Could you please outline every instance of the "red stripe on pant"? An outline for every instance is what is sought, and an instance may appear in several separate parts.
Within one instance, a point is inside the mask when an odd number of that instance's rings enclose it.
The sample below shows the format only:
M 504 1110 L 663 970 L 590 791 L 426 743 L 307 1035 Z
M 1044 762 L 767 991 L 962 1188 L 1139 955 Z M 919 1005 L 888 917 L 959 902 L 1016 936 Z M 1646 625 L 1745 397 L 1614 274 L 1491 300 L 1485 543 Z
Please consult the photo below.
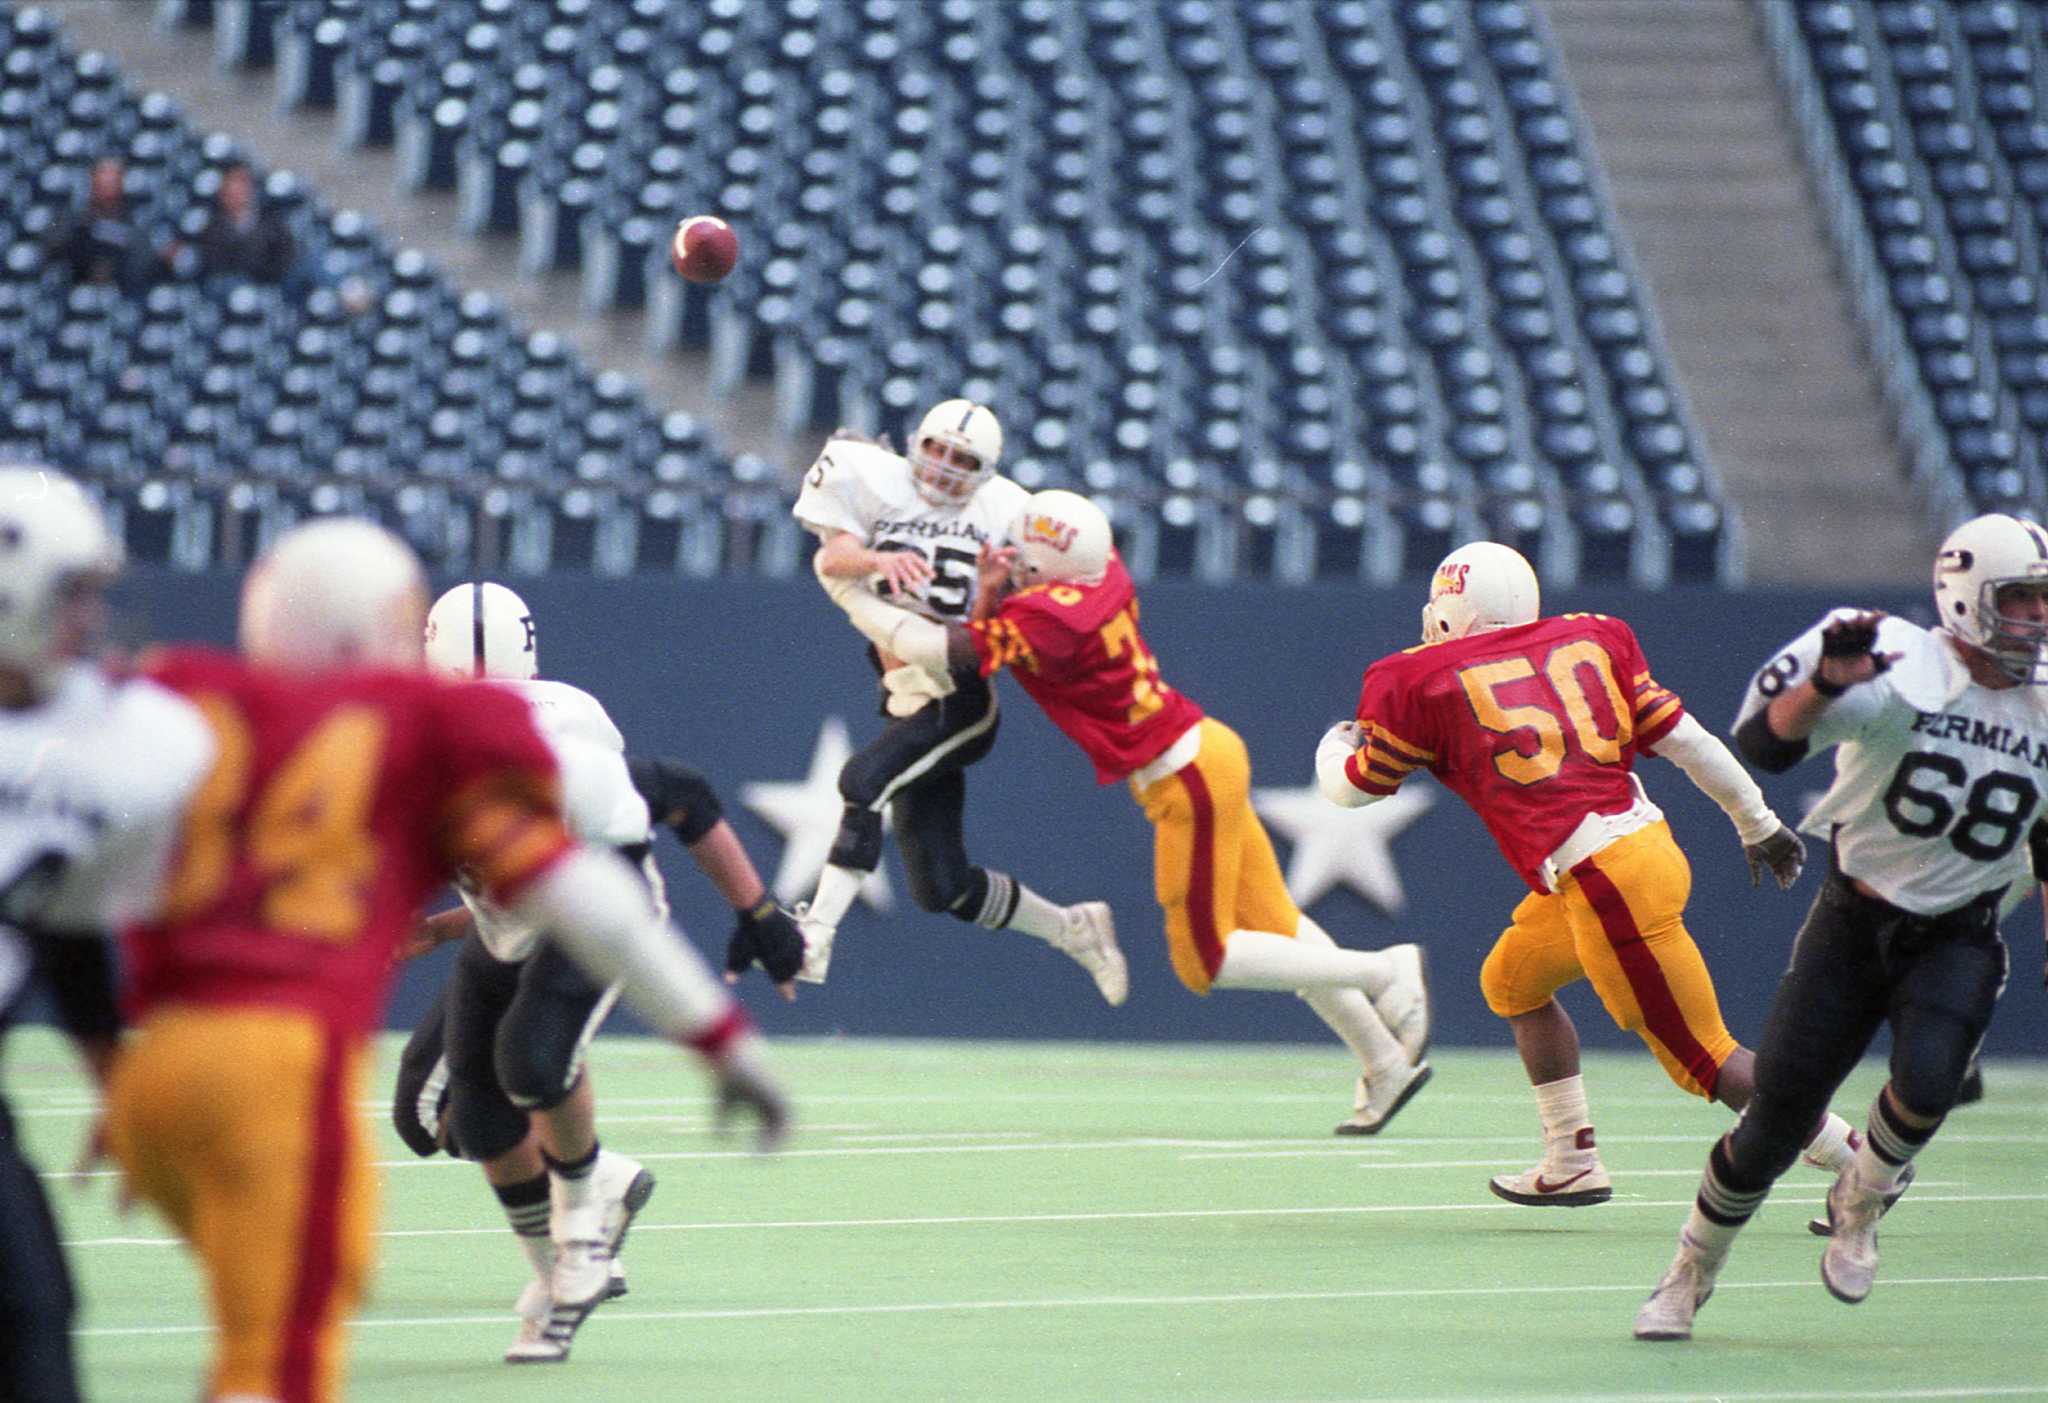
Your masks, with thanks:
M 284 1403 L 308 1403 L 315 1399 L 320 1369 L 318 1350 L 320 1331 L 328 1321 L 340 1269 L 340 1232 L 342 1184 L 349 1149 L 348 1110 L 343 1097 L 349 1041 L 331 1028 L 324 1033 L 319 1080 L 314 1103 L 307 1191 L 299 1234 L 298 1268 L 279 1367 L 279 1389 Z
M 1711 1099 L 1717 1085 L 1719 1068 L 1705 1048 L 1695 1040 L 1665 977 L 1617 887 L 1589 858 L 1570 869 L 1594 910 L 1643 1013 L 1648 1031 L 1667 1047 Z
M 1205 781 L 1197 768 L 1190 764 L 1176 773 L 1190 799 L 1194 822 L 1187 905 L 1191 937 L 1207 972 L 1213 978 L 1222 965 L 1225 951 L 1222 935 L 1216 928 L 1214 904 L 1214 851 L 1215 831 L 1213 803 Z

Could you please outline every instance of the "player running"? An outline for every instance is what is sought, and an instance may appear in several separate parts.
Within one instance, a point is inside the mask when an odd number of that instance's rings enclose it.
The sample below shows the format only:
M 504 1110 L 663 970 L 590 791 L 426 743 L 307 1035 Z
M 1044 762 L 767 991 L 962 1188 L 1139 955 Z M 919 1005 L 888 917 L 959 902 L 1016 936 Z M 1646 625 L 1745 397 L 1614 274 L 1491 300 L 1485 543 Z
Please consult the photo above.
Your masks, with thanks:
M 1112 548 L 1110 524 L 1098 506 L 1073 492 L 1053 490 L 1032 494 L 978 561 L 980 586 L 970 622 L 945 628 L 900 610 L 871 611 L 855 617 L 879 647 L 916 665 L 987 677 L 1005 666 L 1054 723 L 1090 757 L 1100 784 L 1126 781 L 1156 829 L 1156 885 L 1175 973 L 1198 995 L 1215 988 L 1297 992 L 1355 1053 L 1361 1069 L 1351 1117 L 1337 1127 L 1339 1134 L 1375 1134 L 1427 1081 L 1428 1008 L 1420 948 L 1406 944 L 1382 951 L 1345 950 L 1294 904 L 1250 797 L 1250 762 L 1238 734 L 1167 683 L 1140 632 L 1134 584 Z
M 427 894 L 459 870 L 505 910 L 547 931 L 603 984 L 623 978 L 626 998 L 652 1026 L 710 1061 L 723 1105 L 744 1105 L 760 1119 L 764 1144 L 780 1139 L 787 1112 L 741 1009 L 652 906 L 643 881 L 615 855 L 576 844 L 562 823 L 555 761 L 519 699 L 493 687 L 441 682 L 419 670 L 425 593 L 418 561 L 396 537 L 363 521 L 327 520 L 286 533 L 253 567 L 242 590 L 241 657 L 193 649 L 167 653 L 151 672 L 194 703 L 211 729 L 216 758 L 188 808 L 158 917 L 124 936 L 128 1010 L 138 1028 L 117 1065 L 109 1092 L 109 1142 L 134 1191 L 160 1208 L 201 1259 L 218 1332 L 208 1398 L 320 1403 L 339 1396 L 346 1325 L 367 1277 L 378 1187 L 363 1123 L 355 1112 L 369 1036 L 382 1012 L 395 952 Z
M 457 883 L 462 905 L 423 922 L 409 954 L 452 939 L 462 941 L 454 971 L 401 1055 L 394 1115 L 401 1136 L 423 1155 L 439 1149 L 443 1129 L 464 1156 L 477 1160 L 534 1271 L 515 1305 L 520 1328 L 504 1358 L 511 1363 L 561 1362 L 582 1320 L 603 1300 L 625 1292 L 618 1247 L 654 1189 L 654 1176 L 636 1160 L 600 1147 L 585 1054 L 619 992 L 596 983 L 530 925 L 488 901 L 469 883 Z M 424 654 L 430 671 L 449 678 L 491 680 L 523 699 L 564 772 L 564 817 L 579 840 L 613 848 L 640 867 L 661 906 L 661 875 L 651 860 L 648 794 L 701 841 L 718 821 L 717 806 L 692 790 L 689 775 L 664 762 L 645 762 L 635 775 L 620 734 L 599 701 L 576 687 L 538 677 L 536 628 L 530 609 L 515 592 L 497 583 L 473 582 L 447 590 L 428 613 Z M 775 934 L 788 979 L 803 948 L 792 921 L 769 900 L 743 849 L 737 849 L 745 904 L 735 941 L 760 942 Z
M 1785 771 L 1815 751 L 1836 747 L 1834 781 L 1802 826 L 1833 843 L 1831 869 L 1798 934 L 1756 1055 L 1756 1093 L 1745 1115 L 1714 1146 L 1673 1262 L 1634 1321 L 1636 1338 L 1686 1340 L 1736 1237 L 1793 1159 L 1801 1130 L 1861 1059 L 1880 1025 L 1891 1025 L 1890 1077 L 1873 1104 L 1861 1144 L 1828 1193 L 1820 1277 L 1837 1300 L 1860 1303 L 1875 1283 L 1878 1221 L 1911 1180 L 1914 1162 L 1954 1105 L 2006 979 L 2009 956 L 1996 924 L 2006 888 L 2048 872 L 2048 826 L 2041 823 L 2042 770 L 2048 759 L 2048 530 L 1996 513 L 1965 522 L 1945 539 L 1935 560 L 1932 590 L 1940 626 L 1932 630 L 1874 613 L 1835 610 L 1755 673 L 1735 731 L 1746 756 L 1765 771 Z
M 987 929 L 1010 929 L 1042 939 L 1087 968 L 1108 1004 L 1123 1003 L 1129 979 L 1106 903 L 1056 905 L 1010 875 L 969 863 L 964 844 L 965 769 L 991 751 L 999 722 L 995 690 L 975 668 L 920 668 L 883 647 L 876 654 L 890 720 L 879 737 L 847 760 L 839 776 L 845 816 L 813 897 L 800 914 L 807 950 L 802 980 L 824 982 L 836 930 L 882 852 L 884 812 L 892 818 L 915 902 Z M 1003 532 L 1030 494 L 995 471 L 1004 444 L 1000 424 L 988 407 L 957 398 L 935 405 L 922 419 L 904 457 L 883 444 L 839 435 L 828 442 L 805 479 L 793 513 L 821 542 L 812 566 L 826 593 L 852 615 L 888 600 L 937 625 L 964 621 L 976 603 L 978 553 Z
M 1682 919 L 1692 880 L 1686 859 L 1632 769 L 1637 757 L 1652 753 L 1672 761 L 1733 820 L 1755 883 L 1766 868 L 1787 888 L 1802 869 L 1803 844 L 1774 814 L 1738 760 L 1654 680 L 1633 631 L 1623 620 L 1596 613 L 1539 618 L 1538 582 L 1526 559 L 1506 545 L 1478 541 L 1451 552 L 1436 569 L 1423 618 L 1423 644 L 1375 662 L 1366 672 L 1354 720 L 1331 727 L 1316 751 L 1319 787 L 1336 804 L 1354 808 L 1390 796 L 1410 773 L 1425 769 L 1475 809 L 1529 890 L 1483 965 L 1480 987 L 1491 1010 L 1508 1020 L 1538 1103 L 1546 1149 L 1533 1170 L 1491 1178 L 1491 1191 L 1512 1203 L 1535 1206 L 1587 1206 L 1612 1198 L 1611 1179 L 1598 1154 L 1580 1067 L 1577 1029 L 1553 994 L 1588 978 L 1617 1025 L 1642 1037 L 1676 1085 L 1740 1111 L 1752 1097 L 1754 1060 L 1723 1025 L 1711 976 Z M 1817 1107 L 1802 1137 L 1816 1166 L 1837 1169 L 1849 1156 L 1848 1122 Z

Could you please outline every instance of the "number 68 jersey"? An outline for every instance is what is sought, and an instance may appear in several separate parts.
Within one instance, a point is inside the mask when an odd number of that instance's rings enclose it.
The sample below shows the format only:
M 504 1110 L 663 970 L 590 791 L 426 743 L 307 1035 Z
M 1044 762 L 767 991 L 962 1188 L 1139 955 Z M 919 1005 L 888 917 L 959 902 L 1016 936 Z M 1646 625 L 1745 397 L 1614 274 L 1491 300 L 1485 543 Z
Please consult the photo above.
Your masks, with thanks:
M 933 577 L 919 594 L 892 601 L 940 623 L 964 621 L 972 606 L 980 547 L 1003 539 L 1009 523 L 1022 509 L 1030 493 L 1006 477 L 990 477 L 965 503 L 941 505 L 926 500 L 918 491 L 907 459 L 875 443 L 844 438 L 829 441 L 807 474 L 792 513 L 804 526 L 823 537 L 844 530 L 872 550 L 908 550 L 922 555 L 934 570 Z
M 1975 685 L 1948 635 L 1888 616 L 1881 621 L 1874 652 L 1902 654 L 1890 669 L 1830 702 L 1807 740 L 1810 749 L 1836 747 L 1834 782 L 1800 827 L 1809 834 L 1834 840 L 1839 867 L 1905 910 L 1928 916 L 1952 910 L 1983 893 L 2029 878 L 2027 831 L 2042 814 L 2042 796 L 2048 788 L 2048 698 L 2031 685 L 1998 690 Z M 1753 677 L 1737 721 L 1738 727 L 1818 667 L 1823 628 L 1843 611 L 1832 613 L 1783 649 Z

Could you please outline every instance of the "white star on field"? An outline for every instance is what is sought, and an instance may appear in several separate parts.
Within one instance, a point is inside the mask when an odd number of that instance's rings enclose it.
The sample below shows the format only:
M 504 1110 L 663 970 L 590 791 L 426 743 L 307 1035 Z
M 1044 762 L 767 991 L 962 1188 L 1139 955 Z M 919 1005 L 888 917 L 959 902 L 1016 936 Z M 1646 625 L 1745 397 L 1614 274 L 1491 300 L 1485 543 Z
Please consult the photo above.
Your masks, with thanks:
M 1254 789 L 1253 805 L 1272 831 L 1288 839 L 1293 849 L 1285 874 L 1290 893 L 1300 907 L 1307 908 L 1339 884 L 1347 886 L 1391 916 L 1405 909 L 1405 896 L 1390 844 L 1396 835 L 1432 806 L 1432 800 L 1421 786 L 1408 784 L 1386 799 L 1352 810 L 1329 803 L 1312 784 L 1298 787 Z
M 752 781 L 741 786 L 742 802 L 780 833 L 785 845 L 771 886 L 777 898 L 786 902 L 808 899 L 829 856 L 845 806 L 837 785 L 841 767 L 853 751 L 845 724 L 837 715 L 825 718 L 812 753 L 807 774 L 802 781 Z M 893 906 L 893 894 L 886 872 L 879 866 L 861 885 L 860 896 L 872 909 L 887 910 Z

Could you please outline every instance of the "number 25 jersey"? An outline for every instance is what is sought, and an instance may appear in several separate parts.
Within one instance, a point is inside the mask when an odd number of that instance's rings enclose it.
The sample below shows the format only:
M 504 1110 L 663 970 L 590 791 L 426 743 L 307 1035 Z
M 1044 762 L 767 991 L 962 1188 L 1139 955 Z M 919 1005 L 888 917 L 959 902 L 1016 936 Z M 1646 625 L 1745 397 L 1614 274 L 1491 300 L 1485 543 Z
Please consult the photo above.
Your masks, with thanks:
M 555 764 L 522 699 L 495 685 L 444 682 L 421 673 L 369 669 L 303 677 L 255 667 L 231 655 L 181 648 L 153 662 L 149 674 L 193 703 L 214 733 L 215 762 L 189 803 L 157 920 L 124 933 L 130 1016 L 138 1020 L 160 1004 L 259 1005 L 306 1011 L 346 1034 L 372 1029 L 381 1013 L 397 942 L 410 928 L 423 901 L 458 867 L 495 894 L 513 893 L 573 846 L 557 808 Z
M 1356 717 L 1365 735 L 1346 766 L 1351 783 L 1367 793 L 1391 794 L 1411 771 L 1424 767 L 1474 808 L 1517 873 L 1537 892 L 1549 891 L 1541 867 L 1588 814 L 1618 814 L 1637 802 L 1640 789 L 1630 773 L 1635 759 L 1677 724 L 1685 712 L 1678 698 L 1653 680 L 1638 641 L 1626 621 L 1603 614 L 1570 614 L 1403 651 L 1374 663 L 1364 676 Z
M 1823 798 L 1801 823 L 1802 831 L 1834 841 L 1838 865 L 1896 906 L 1925 916 L 1951 911 L 1983 893 L 2029 879 L 2027 831 L 2042 815 L 2041 797 L 2048 778 L 2048 689 L 2024 685 L 1998 691 L 1975 685 L 1947 635 L 1890 616 L 1881 620 L 1874 652 L 1902 654 L 1888 670 L 1828 703 L 1806 741 L 1813 752 L 1835 745 L 1835 778 Z M 1737 727 L 1818 667 L 1823 629 L 1842 609 L 1822 619 L 1754 674 L 1740 713 Z
M 933 578 L 917 593 L 892 601 L 937 622 L 963 622 L 973 605 L 978 554 L 984 543 L 999 542 L 1031 494 L 1010 479 L 992 476 L 963 504 L 936 505 L 918 493 L 908 460 L 878 445 L 848 438 L 829 441 L 807 474 L 792 513 L 804 526 L 825 538 L 838 531 L 850 532 L 866 547 L 877 550 L 907 550 L 920 554 L 934 570 Z

